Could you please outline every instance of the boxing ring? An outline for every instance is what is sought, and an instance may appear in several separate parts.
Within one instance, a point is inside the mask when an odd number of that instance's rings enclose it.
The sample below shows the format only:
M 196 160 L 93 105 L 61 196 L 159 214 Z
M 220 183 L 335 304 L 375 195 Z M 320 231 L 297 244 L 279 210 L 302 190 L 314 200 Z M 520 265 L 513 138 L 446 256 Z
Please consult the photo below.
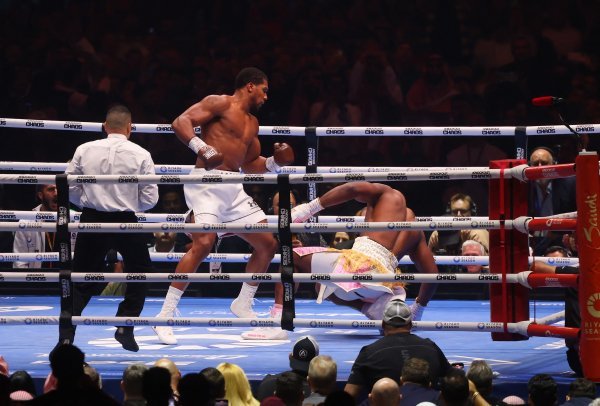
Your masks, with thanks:
M 395 167 L 366 172 L 364 168 L 317 167 L 318 136 L 428 136 L 448 134 L 448 128 L 338 128 L 260 127 L 259 135 L 306 136 L 308 165 L 304 167 L 284 167 L 280 174 L 248 175 L 187 175 L 192 166 L 156 165 L 157 176 L 81 176 L 22 174 L 0 174 L 0 184 L 56 183 L 59 191 L 58 213 L 42 213 L 0 210 L 0 231 L 56 231 L 62 235 L 61 252 L 30 254 L 0 253 L 0 261 L 60 261 L 62 272 L 0 272 L 0 283 L 52 283 L 61 285 L 61 298 L 1 296 L 0 345 L 5 356 L 18 353 L 17 361 L 9 361 L 12 369 L 26 369 L 39 378 L 48 373 L 47 355 L 57 341 L 57 324 L 69 322 L 80 326 L 75 343 L 86 353 L 86 359 L 106 377 L 118 377 L 125 365 L 135 361 L 150 362 L 165 355 L 173 358 L 185 374 L 224 361 L 238 363 L 252 380 L 260 380 L 265 373 L 286 370 L 291 343 L 305 333 L 317 337 L 323 354 L 331 355 L 338 363 L 338 380 L 345 380 L 360 348 L 378 337 L 379 322 L 366 319 L 360 312 L 326 303 L 317 306 L 313 301 L 295 299 L 291 287 L 296 282 L 351 281 L 356 275 L 291 274 L 291 233 L 381 230 L 454 230 L 481 228 L 491 230 L 490 257 L 436 257 L 436 264 L 490 264 L 491 274 L 430 274 L 362 275 L 372 281 L 383 281 L 490 284 L 490 301 L 430 301 L 422 320 L 413 323 L 416 334 L 434 339 L 451 361 L 469 363 L 470 359 L 485 358 L 507 383 L 526 381 L 533 373 L 544 372 L 569 379 L 562 338 L 581 336 L 583 354 L 598 360 L 600 333 L 597 328 L 574 329 L 561 326 L 563 303 L 547 302 L 532 306 L 526 293 L 530 288 L 579 286 L 587 312 L 582 312 L 582 323 L 588 327 L 596 326 L 600 311 L 600 282 L 594 272 L 600 247 L 596 208 L 600 207 L 597 154 L 582 153 L 575 163 L 531 168 L 523 163 L 527 135 L 564 132 L 561 126 L 534 127 L 452 128 L 452 134 L 471 136 L 515 136 L 517 160 L 494 161 L 489 168 Z M 285 269 L 281 274 L 185 274 L 186 282 L 237 283 L 244 281 L 282 282 L 288 293 L 282 319 L 236 319 L 226 310 L 229 299 L 184 298 L 179 307 L 183 317 L 172 318 L 149 317 L 158 311 L 163 298 L 148 298 L 141 318 L 120 318 L 104 316 L 113 313 L 120 298 L 95 297 L 80 317 L 68 315 L 69 284 L 85 281 L 118 281 L 136 283 L 140 274 L 70 273 L 70 244 L 66 236 L 71 232 L 151 232 L 155 231 L 197 232 L 278 232 L 282 238 L 282 254 L 273 259 Z M 78 213 L 71 213 L 68 207 L 68 184 L 72 182 L 181 184 L 200 182 L 227 183 L 277 184 L 281 198 L 280 212 L 265 224 L 186 224 L 182 215 L 138 213 L 139 223 L 107 224 L 78 222 Z M 366 223 L 359 217 L 320 216 L 317 221 L 291 225 L 286 192 L 292 183 L 308 183 L 309 198 L 316 198 L 316 184 L 361 181 L 394 182 L 485 179 L 491 183 L 490 218 L 476 217 L 450 220 L 446 217 L 419 217 L 413 222 Z M 545 218 L 525 217 L 522 202 L 511 201 L 515 190 L 529 180 L 577 175 L 579 212 Z M 529 258 L 525 251 L 526 233 L 535 230 L 571 230 L 578 229 L 580 258 Z M 1 127 L 48 129 L 101 132 L 101 124 L 1 119 Z M 238 335 L 249 328 L 279 326 L 292 331 L 289 341 L 244 341 Z M 533 259 L 556 265 L 581 265 L 582 275 L 540 275 L 525 271 Z M 62 172 L 66 163 L 0 162 L 1 171 Z M 140 353 L 126 353 L 113 338 L 114 326 L 134 326 Z M 172 325 L 181 344 L 174 346 L 161 345 L 151 329 L 153 325 Z M 247 254 L 211 254 L 206 262 L 246 262 Z M 154 273 L 144 275 L 143 282 L 169 282 L 183 278 L 182 274 Z M 160 133 L 171 132 L 170 125 L 136 124 L 133 132 Z M 153 253 L 152 261 L 178 262 L 183 253 Z M 266 314 L 272 300 L 258 297 L 255 309 Z M 597 379 L 600 371 L 584 362 L 586 376 Z M 591 133 L 600 132 L 600 126 L 581 125 Z M 402 258 L 400 264 L 411 264 L 410 259 Z

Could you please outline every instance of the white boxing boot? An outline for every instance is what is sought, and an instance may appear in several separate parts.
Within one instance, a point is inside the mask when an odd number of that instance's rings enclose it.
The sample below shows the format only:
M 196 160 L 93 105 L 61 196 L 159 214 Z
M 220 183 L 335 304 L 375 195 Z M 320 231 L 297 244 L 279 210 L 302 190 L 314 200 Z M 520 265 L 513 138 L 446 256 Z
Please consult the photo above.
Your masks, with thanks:
M 254 312 L 252 307 L 253 303 L 254 296 L 258 287 L 259 286 L 253 286 L 243 282 L 242 288 L 237 298 L 231 303 L 230 308 L 231 312 L 237 317 L 242 318 L 258 318 L 257 313 Z
M 260 327 L 250 330 L 252 331 L 245 332 L 241 334 L 241 338 L 247 340 L 288 340 L 288 332 L 284 330 L 279 327 Z M 271 318 L 280 319 L 282 314 L 282 306 L 276 304 L 271 308 L 270 315 Z
M 171 287 L 170 286 L 160 313 L 155 317 L 160 317 L 173 318 L 175 315 L 177 310 L 177 306 L 184 291 Z M 157 335 L 160 342 L 167 345 L 172 345 L 177 344 L 177 340 L 174 334 L 171 326 L 152 326 L 152 328 Z

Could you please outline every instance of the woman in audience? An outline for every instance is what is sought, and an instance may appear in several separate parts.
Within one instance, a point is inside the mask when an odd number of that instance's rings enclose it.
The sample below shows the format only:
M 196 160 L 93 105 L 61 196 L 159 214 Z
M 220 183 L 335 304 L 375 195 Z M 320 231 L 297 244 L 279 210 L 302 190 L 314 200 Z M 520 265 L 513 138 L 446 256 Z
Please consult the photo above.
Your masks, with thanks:
M 251 391 L 249 382 L 242 368 L 235 364 L 227 363 L 222 363 L 217 366 L 217 368 L 223 375 L 225 379 L 225 397 L 228 401 L 230 406 L 259 406 L 259 401 L 255 399 Z

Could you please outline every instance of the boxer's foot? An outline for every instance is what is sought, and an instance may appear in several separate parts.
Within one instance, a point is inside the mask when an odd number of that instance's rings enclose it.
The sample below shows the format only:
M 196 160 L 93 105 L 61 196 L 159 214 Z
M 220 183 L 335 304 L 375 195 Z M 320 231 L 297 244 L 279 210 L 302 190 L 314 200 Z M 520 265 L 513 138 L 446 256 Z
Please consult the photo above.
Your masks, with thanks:
M 376 301 L 372 303 L 366 303 L 362 306 L 361 311 L 367 317 L 372 320 L 381 320 L 383 317 L 383 313 L 386 306 L 389 301 L 393 296 L 392 294 L 382 294 Z
M 287 331 L 282 329 L 278 327 L 262 327 L 260 328 L 256 328 L 250 331 L 241 334 L 242 339 L 247 340 L 288 340 L 289 337 Z
M 168 326 L 152 326 L 153 331 L 155 332 L 159 340 L 163 344 L 170 345 L 174 345 L 178 342 L 173 332 L 172 327 Z
M 240 318 L 257 318 L 257 314 L 252 310 L 253 297 L 239 296 L 231 303 L 230 308 L 231 312 L 236 316 Z

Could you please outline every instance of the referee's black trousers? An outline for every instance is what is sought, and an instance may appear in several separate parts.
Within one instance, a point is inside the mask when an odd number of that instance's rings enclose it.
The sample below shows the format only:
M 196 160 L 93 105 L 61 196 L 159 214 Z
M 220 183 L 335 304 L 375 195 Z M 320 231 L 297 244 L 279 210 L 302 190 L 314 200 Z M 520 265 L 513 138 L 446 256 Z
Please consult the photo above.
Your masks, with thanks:
M 153 269 L 144 233 L 110 233 L 78 232 L 76 240 L 73 262 L 73 272 L 91 273 L 104 272 L 107 252 L 112 249 L 117 250 L 122 256 L 126 273 L 150 273 Z M 119 305 L 116 316 L 121 317 L 138 317 L 141 313 L 143 308 L 148 286 L 146 282 L 132 282 L 127 284 L 124 299 Z M 78 282 L 73 284 L 73 316 L 79 316 L 94 295 L 99 295 L 107 284 L 100 282 Z M 83 208 L 79 223 L 137 223 L 137 218 L 134 212 L 103 212 L 88 208 Z M 60 339 L 74 339 L 75 329 L 65 327 L 60 329 Z

